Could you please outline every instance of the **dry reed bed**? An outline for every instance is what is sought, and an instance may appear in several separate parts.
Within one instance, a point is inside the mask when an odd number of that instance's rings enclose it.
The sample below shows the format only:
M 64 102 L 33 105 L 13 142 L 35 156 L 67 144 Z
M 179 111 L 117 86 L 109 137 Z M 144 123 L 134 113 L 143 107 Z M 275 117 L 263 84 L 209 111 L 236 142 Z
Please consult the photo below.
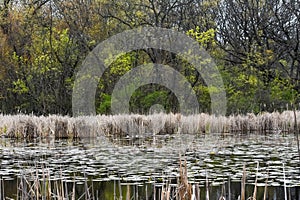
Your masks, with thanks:
M 277 133 L 281 132 L 294 133 L 294 115 L 292 111 L 283 111 L 285 112 L 262 113 L 257 115 L 251 114 L 244 115 L 218 116 L 205 114 L 201 114 L 185 116 L 178 114 L 163 114 L 163 113 L 148 115 L 139 115 L 135 114 L 127 115 L 108 115 L 86 116 L 74 117 L 54 115 L 46 116 L 20 115 L 0 115 L 0 134 L 7 137 L 28 138 L 33 138 L 53 136 L 57 138 L 94 137 L 100 135 L 141 135 L 147 133 L 161 134 L 188 133 L 192 134 L 203 133 L 233 133 L 237 132 L 242 133 L 254 132 L 267 133 Z M 300 111 L 296 111 L 297 119 L 300 115 Z M 298 119 L 298 128 L 300 124 Z
M 36 168 L 29 171 L 23 170 L 18 178 L 16 199 L 46 199 L 44 200 L 56 199 L 60 200 L 67 199 L 73 200 L 78 199 L 94 200 L 99 198 L 99 192 L 97 187 L 94 187 L 93 181 L 89 180 L 86 175 L 80 180 L 83 188 L 84 188 L 82 194 L 78 194 L 76 191 L 76 186 L 78 182 L 74 176 L 73 180 L 63 176 L 61 171 L 59 177 L 50 176 L 51 170 L 47 168 L 40 169 Z M 151 182 L 153 187 L 148 190 L 145 186 L 146 194 L 146 199 L 153 198 L 159 200 L 167 200 L 171 199 L 176 200 L 201 200 L 201 194 L 200 190 L 205 190 L 205 199 L 208 200 L 210 196 L 210 190 L 211 186 L 206 173 L 206 179 L 204 184 L 204 188 L 201 188 L 198 183 L 190 183 L 188 179 L 187 164 L 186 160 L 179 158 L 179 172 L 176 183 L 171 184 L 171 179 L 163 179 L 162 183 Z M 118 181 L 114 180 L 114 187 L 113 192 L 114 199 L 122 199 L 126 196 L 126 200 L 133 199 L 139 199 L 138 190 L 131 191 L 130 187 L 138 186 L 136 183 L 121 183 L 120 178 Z M 238 199 L 247 200 L 257 199 L 258 190 L 258 186 L 259 162 L 256 167 L 254 189 L 250 197 L 246 198 L 246 180 L 247 174 L 246 167 L 244 164 L 241 179 L 241 192 Z M 226 198 L 231 199 L 230 178 L 228 182 L 224 181 L 221 186 L 222 188 L 221 194 L 218 194 L 218 200 L 225 200 Z M 0 199 L 10 199 L 5 197 L 4 180 L 0 176 Z M 268 174 L 264 184 L 263 200 L 267 200 L 268 186 Z M 287 200 L 287 194 L 286 185 L 284 185 L 284 199 Z M 125 196 L 123 191 L 122 193 L 122 184 L 126 186 Z M 225 189 L 225 184 L 229 184 L 229 188 Z M 283 175 L 285 175 L 284 168 L 283 169 Z

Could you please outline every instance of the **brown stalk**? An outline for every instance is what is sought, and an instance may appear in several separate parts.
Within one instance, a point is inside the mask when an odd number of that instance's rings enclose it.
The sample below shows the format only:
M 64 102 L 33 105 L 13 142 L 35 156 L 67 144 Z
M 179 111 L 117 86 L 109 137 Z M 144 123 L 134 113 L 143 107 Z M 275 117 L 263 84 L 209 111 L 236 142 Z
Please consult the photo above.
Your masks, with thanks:
M 257 178 L 258 174 L 259 166 L 259 162 L 257 162 L 257 169 L 256 174 L 255 185 L 253 195 L 252 199 L 253 197 L 253 200 L 256 200 L 257 190 L 257 182 L 258 176 Z
M 245 192 L 246 178 L 246 172 L 245 163 L 243 167 L 243 172 L 241 186 L 241 200 L 245 200 Z
M 180 158 L 180 177 L 179 182 L 180 180 L 179 189 L 179 198 L 182 200 L 190 200 L 192 195 L 192 190 L 191 186 L 188 182 L 187 171 L 187 167 L 186 160 L 184 161 L 184 165 L 183 167 L 182 162 Z
M 74 176 L 73 187 L 72 196 L 72 200 L 75 200 L 75 184 L 76 186 L 75 177 L 75 173 Z
M 130 187 L 131 186 L 127 185 L 126 199 L 126 200 L 130 200 L 131 199 L 130 196 L 131 196 L 130 193 Z
M 268 180 L 269 174 L 269 170 L 268 168 L 267 177 L 267 178 L 265 182 L 264 195 L 264 196 L 263 200 L 266 200 L 267 198 L 267 194 Z

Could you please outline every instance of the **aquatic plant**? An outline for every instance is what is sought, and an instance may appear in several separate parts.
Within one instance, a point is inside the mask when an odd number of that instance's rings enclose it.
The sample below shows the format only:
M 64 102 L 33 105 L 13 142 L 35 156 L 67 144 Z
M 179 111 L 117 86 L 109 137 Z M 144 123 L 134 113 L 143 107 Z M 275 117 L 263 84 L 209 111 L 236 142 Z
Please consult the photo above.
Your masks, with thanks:
M 98 198 L 104 194 L 99 194 L 97 188 L 94 188 L 93 180 L 84 173 L 83 172 L 83 177 L 77 178 L 79 177 L 65 176 L 62 171 L 55 171 L 42 165 L 40 166 L 36 165 L 34 167 L 22 170 L 18 177 L 16 199 L 59 199 L 87 199 L 100 199 Z M 153 179 L 151 182 L 153 190 L 148 190 L 146 184 L 145 191 L 146 199 L 165 200 L 200 200 L 200 188 L 199 184 L 202 184 L 203 191 L 205 191 L 205 197 L 203 196 L 206 200 L 210 200 L 210 193 L 211 185 L 209 184 L 208 173 L 206 173 L 206 179 L 199 183 L 192 182 L 188 177 L 187 164 L 186 159 L 180 159 L 179 164 L 177 178 L 177 183 L 173 182 L 166 177 L 163 177 L 159 179 Z M 112 193 L 109 197 L 116 199 L 139 199 L 139 191 L 137 187 L 143 183 L 136 183 L 134 179 L 132 182 L 124 180 L 120 177 L 116 177 L 114 181 Z M 252 200 L 256 199 L 257 189 L 258 186 L 257 181 L 259 166 L 257 162 L 256 173 L 256 179 L 252 196 L 246 198 L 246 184 L 251 184 L 246 182 L 246 165 L 243 166 L 241 181 L 242 186 L 239 199 Z M 225 184 L 230 184 L 230 180 L 222 182 L 222 193 L 217 196 L 218 200 L 230 199 L 230 187 L 228 188 L 227 195 L 226 194 Z M 5 199 L 4 182 L 2 178 L 0 178 L 0 199 Z M 268 177 L 266 177 L 266 184 L 263 196 L 267 199 L 267 185 Z M 78 182 L 81 189 L 78 190 Z M 287 195 L 285 192 L 285 199 L 287 199 Z M 125 189 L 123 193 L 121 188 Z

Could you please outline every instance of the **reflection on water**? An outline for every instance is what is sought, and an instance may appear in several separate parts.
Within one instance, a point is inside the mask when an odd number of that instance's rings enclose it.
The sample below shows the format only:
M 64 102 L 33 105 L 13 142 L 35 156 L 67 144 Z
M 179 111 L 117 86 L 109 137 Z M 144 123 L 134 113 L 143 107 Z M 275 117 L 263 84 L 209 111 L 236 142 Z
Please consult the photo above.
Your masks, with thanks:
M 108 138 L 104 137 L 92 138 L 85 138 L 78 141 L 45 139 L 38 141 L 19 141 L 1 138 L 0 143 L 1 176 L 4 180 L 5 195 L 13 198 L 16 193 L 17 179 L 21 174 L 29 176 L 43 171 L 49 173 L 52 180 L 61 179 L 66 180 L 71 192 L 74 179 L 76 183 L 76 191 L 78 195 L 84 193 L 85 176 L 93 186 L 94 193 L 101 199 L 112 199 L 119 197 L 121 192 L 124 200 L 129 190 L 131 195 L 138 195 L 138 199 L 153 199 L 153 195 L 159 196 L 162 185 L 167 182 L 171 183 L 172 192 L 176 195 L 176 184 L 179 173 L 179 159 L 187 159 L 187 165 L 189 181 L 199 185 L 201 198 L 205 197 L 206 176 L 209 181 L 210 198 L 217 199 L 221 195 L 223 187 L 223 194 L 232 199 L 237 199 L 240 192 L 240 182 L 244 163 L 247 170 L 247 180 L 246 197 L 252 195 L 256 175 L 259 187 L 257 199 L 263 199 L 265 181 L 268 177 L 268 193 L 269 199 L 284 199 L 284 181 L 287 187 L 287 192 L 291 199 L 300 199 L 300 177 L 296 141 L 294 135 L 230 135 L 210 134 L 208 135 L 166 135 L 158 136 L 146 135 L 142 137 L 128 138 Z M 259 161 L 259 171 L 255 172 Z M 283 162 L 285 170 L 285 180 L 283 172 Z M 230 186 L 230 195 L 228 189 Z

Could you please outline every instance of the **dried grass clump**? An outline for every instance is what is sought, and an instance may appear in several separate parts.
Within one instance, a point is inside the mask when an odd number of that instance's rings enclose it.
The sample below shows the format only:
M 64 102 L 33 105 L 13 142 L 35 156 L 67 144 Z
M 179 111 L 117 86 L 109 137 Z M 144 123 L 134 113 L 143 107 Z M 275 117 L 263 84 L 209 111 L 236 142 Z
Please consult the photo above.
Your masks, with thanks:
M 179 183 L 178 190 L 179 196 L 181 200 L 191 200 L 192 194 L 192 187 L 190 183 L 189 185 L 187 171 L 187 166 L 186 159 L 182 165 L 182 161 L 180 159 L 180 172 Z
M 257 115 L 251 114 L 242 115 L 220 116 L 211 115 L 202 113 L 198 114 L 185 116 L 180 114 L 172 114 L 156 113 L 149 115 L 128 114 L 116 115 L 108 115 L 86 116 L 74 117 L 54 115 L 37 117 L 32 115 L 0 115 L 0 135 L 8 137 L 25 138 L 50 137 L 60 138 L 95 137 L 100 135 L 117 136 L 131 136 L 142 135 L 146 133 L 159 134 L 174 134 L 178 133 L 187 134 L 212 133 L 248 133 L 252 132 L 265 133 L 278 133 L 282 132 L 289 133 L 294 133 L 295 123 L 300 127 L 300 120 L 294 120 L 294 115 L 292 111 L 286 111 L 281 113 L 276 112 L 270 113 L 261 113 Z M 297 119 L 300 115 L 300 112 L 298 110 L 296 114 Z

